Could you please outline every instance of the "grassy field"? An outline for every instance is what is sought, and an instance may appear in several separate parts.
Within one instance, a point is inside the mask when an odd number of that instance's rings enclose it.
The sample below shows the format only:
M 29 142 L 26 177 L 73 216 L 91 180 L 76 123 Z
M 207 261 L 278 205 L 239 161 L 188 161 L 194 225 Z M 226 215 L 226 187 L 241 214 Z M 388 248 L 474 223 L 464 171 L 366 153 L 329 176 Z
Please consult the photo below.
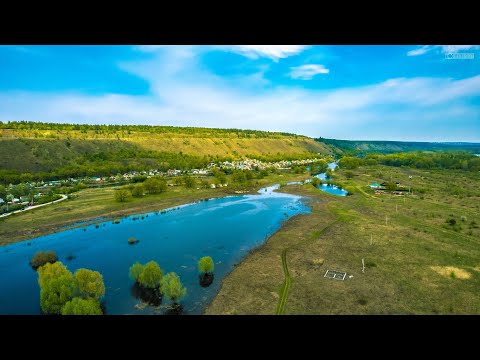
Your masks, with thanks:
M 354 178 L 346 181 L 343 170 L 337 173 L 338 179 L 357 189 L 353 196 L 337 197 L 321 192 L 310 185 L 285 187 L 281 190 L 309 197 L 312 213 L 298 216 L 290 220 L 261 247 L 257 249 L 226 278 L 218 295 L 206 310 L 207 314 L 450 314 L 480 314 L 480 219 L 480 174 L 457 171 L 424 171 L 376 166 L 356 169 Z M 425 192 L 405 199 L 388 195 L 375 195 L 368 190 L 367 184 L 391 179 L 421 189 Z M 347 272 L 345 281 L 323 278 L 327 269 Z M 446 224 L 449 219 L 455 219 L 456 225 Z M 366 266 L 362 273 L 362 258 Z
M 211 189 L 197 188 L 189 189 L 181 186 L 169 187 L 165 193 L 154 195 L 148 195 L 141 198 L 132 198 L 127 202 L 115 202 L 113 194 L 115 188 L 111 187 L 86 189 L 77 193 L 75 198 L 22 213 L 11 215 L 5 218 L 0 218 L 0 246 L 28 239 L 61 230 L 62 227 L 85 221 L 97 222 L 98 217 L 110 219 L 127 215 L 144 213 L 188 203 L 202 199 L 234 195 L 230 189 Z M 281 174 L 271 174 L 263 179 L 258 180 L 252 191 L 257 191 L 260 187 L 284 181 L 295 181 L 307 179 L 309 174 L 294 174 L 285 173 Z

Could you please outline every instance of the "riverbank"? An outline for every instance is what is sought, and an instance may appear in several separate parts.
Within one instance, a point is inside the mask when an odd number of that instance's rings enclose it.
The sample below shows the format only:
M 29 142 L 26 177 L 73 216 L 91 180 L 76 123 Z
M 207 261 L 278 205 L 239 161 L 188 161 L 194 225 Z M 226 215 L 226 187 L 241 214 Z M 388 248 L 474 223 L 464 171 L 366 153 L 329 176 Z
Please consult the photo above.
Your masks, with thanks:
M 189 189 L 182 186 L 169 187 L 165 193 L 145 196 L 141 198 L 133 198 L 127 202 L 120 203 L 115 201 L 113 196 L 114 188 L 102 188 L 84 189 L 77 193 L 74 199 L 25 212 L 0 219 L 0 246 L 25 240 L 92 223 L 97 223 L 127 216 L 160 210 L 206 199 L 238 195 L 224 188 L 216 189 Z M 282 174 L 272 174 L 260 180 L 248 193 L 256 193 L 260 188 L 288 181 L 301 181 L 309 178 L 309 174 L 294 174 L 284 173 Z
M 428 171 L 380 166 L 373 166 L 354 170 L 355 176 L 348 181 L 343 170 L 338 171 L 338 178 L 357 191 L 350 197 L 336 197 L 326 194 L 311 186 L 294 185 L 282 188 L 282 192 L 309 197 L 312 213 L 293 217 L 262 246 L 251 252 L 223 281 L 220 291 L 206 310 L 205 314 L 275 314 L 279 308 L 284 314 L 480 314 L 480 262 L 480 224 L 478 187 L 480 183 L 479 175 L 458 171 Z M 365 184 L 381 181 L 390 177 L 404 183 L 411 183 L 413 189 L 422 189 L 423 193 L 419 196 L 401 198 L 388 195 L 374 196 Z M 347 274 L 344 281 L 325 278 L 326 270 L 342 271 Z M 455 190 L 449 182 L 455 177 L 455 186 L 461 187 L 467 196 L 456 196 L 445 192 Z M 453 226 L 445 222 L 454 218 L 457 224 Z M 362 258 L 366 267 L 362 273 Z

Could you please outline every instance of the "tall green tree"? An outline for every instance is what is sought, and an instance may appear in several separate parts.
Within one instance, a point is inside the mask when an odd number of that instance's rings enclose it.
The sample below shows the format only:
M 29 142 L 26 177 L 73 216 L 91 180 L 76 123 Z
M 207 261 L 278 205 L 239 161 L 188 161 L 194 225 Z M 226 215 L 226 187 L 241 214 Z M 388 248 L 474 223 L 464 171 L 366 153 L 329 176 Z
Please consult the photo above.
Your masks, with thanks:
M 163 179 L 154 178 L 152 177 L 153 178 L 148 178 L 143 184 L 144 187 L 148 193 L 152 194 L 156 194 L 160 193 L 165 192 L 167 188 L 167 184 L 165 180 Z
M 102 311 L 98 300 L 93 298 L 87 298 L 85 299 L 77 297 L 67 302 L 66 302 L 62 309 L 61 314 L 64 315 L 102 315 Z
M 136 282 L 139 282 L 140 278 L 140 276 L 143 272 L 144 271 L 144 267 L 141 263 L 137 262 L 130 267 L 129 272 L 129 277 Z
M 139 277 L 139 283 L 143 286 L 147 288 L 159 288 L 163 275 L 162 271 L 158 264 L 154 261 L 149 261 L 144 267 L 143 271 Z
M 60 262 L 56 262 L 52 264 L 48 263 L 43 266 L 39 267 L 38 272 L 39 279 L 38 280 L 41 289 L 40 292 L 40 305 L 43 312 L 49 314 L 60 314 L 64 304 L 73 298 L 75 291 L 75 285 L 72 273 Z
M 174 272 L 170 272 L 164 276 L 161 282 L 161 292 L 166 298 L 171 299 L 174 304 L 177 304 L 181 299 L 185 297 L 187 293 L 187 289 L 183 286 L 178 275 Z
M 72 276 L 73 281 L 73 276 L 71 273 L 62 262 L 58 261 L 54 263 L 48 263 L 38 268 L 37 272 L 38 274 L 38 282 L 41 287 L 47 282 L 52 279 L 65 275 Z
M 97 271 L 81 268 L 76 271 L 74 275 L 74 280 L 80 294 L 84 297 L 91 297 L 97 299 L 99 299 L 105 295 L 105 287 L 102 275 Z

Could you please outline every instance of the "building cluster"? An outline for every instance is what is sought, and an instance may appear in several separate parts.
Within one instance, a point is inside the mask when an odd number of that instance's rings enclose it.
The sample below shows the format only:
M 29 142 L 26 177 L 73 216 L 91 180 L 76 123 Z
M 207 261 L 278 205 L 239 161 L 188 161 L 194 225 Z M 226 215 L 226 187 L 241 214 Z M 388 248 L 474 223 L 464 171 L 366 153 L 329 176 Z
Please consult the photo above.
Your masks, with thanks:
M 146 171 L 133 171 L 116 175 L 99 177 L 95 176 L 91 177 L 87 176 L 86 177 L 72 178 L 61 180 L 53 180 L 25 183 L 31 188 L 51 188 L 80 183 L 91 184 L 97 184 L 121 182 L 128 182 L 132 181 L 134 177 L 141 176 L 151 177 L 156 176 L 166 176 L 170 177 L 184 175 L 200 175 L 207 176 L 212 174 L 212 169 L 217 168 L 228 170 L 263 170 L 273 168 L 280 170 L 287 170 L 295 166 L 307 165 L 324 160 L 317 158 L 312 159 L 296 160 L 284 160 L 276 162 L 265 162 L 255 159 L 247 159 L 235 161 L 227 161 L 215 163 L 210 163 L 206 168 L 186 170 L 172 169 L 165 171 L 161 171 L 157 169 L 153 169 Z M 12 198 L 10 192 L 6 199 L 0 199 L 0 205 L 7 203 L 20 203 L 25 202 L 20 198 Z M 11 191 L 14 186 L 10 184 L 6 189 Z M 40 197 L 44 195 L 41 191 L 36 196 Z

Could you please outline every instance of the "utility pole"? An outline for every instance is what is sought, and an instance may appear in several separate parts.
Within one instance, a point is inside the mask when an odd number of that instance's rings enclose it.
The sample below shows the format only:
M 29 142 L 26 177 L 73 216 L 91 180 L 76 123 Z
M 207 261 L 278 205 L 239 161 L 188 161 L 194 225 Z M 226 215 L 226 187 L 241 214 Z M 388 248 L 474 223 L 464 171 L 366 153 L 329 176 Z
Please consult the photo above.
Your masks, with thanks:
M 388 225 L 388 217 L 386 214 L 385 219 L 386 225 Z
M 364 259 L 362 257 L 362 273 L 364 273 L 365 267 Z

